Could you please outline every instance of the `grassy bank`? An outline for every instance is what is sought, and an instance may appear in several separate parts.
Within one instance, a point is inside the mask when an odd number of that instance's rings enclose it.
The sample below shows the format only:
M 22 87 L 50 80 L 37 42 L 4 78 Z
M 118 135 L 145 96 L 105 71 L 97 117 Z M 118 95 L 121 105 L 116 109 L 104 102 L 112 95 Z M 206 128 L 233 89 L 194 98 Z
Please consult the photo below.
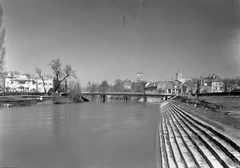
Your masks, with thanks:
M 15 96 L 4 96 L 0 97 L 0 107 L 21 107 L 34 105 L 41 101 L 42 100 L 36 99 L 28 99 Z
M 85 100 L 82 99 L 82 95 L 78 93 L 79 94 L 74 93 L 70 93 L 66 96 L 61 96 L 58 94 L 52 94 L 50 98 L 42 100 L 41 100 L 38 98 L 29 98 L 17 96 L 1 96 L 0 99 L 0 107 L 20 107 L 36 105 L 51 104 L 64 104 L 75 103 L 84 102 L 88 100 L 83 101 Z
M 70 93 L 65 96 L 59 96 L 61 95 L 54 93 L 56 94 L 52 94 L 52 100 L 54 104 L 62 104 L 77 103 L 84 102 L 83 98 L 82 100 L 82 95 L 79 93 Z

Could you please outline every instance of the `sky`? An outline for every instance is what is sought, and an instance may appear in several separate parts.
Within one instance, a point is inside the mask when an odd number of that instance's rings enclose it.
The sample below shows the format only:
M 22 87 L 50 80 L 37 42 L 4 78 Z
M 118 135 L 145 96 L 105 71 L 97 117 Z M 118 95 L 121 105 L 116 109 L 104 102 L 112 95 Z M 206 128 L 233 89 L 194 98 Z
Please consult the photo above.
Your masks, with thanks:
M 36 66 L 41 68 L 45 74 L 53 74 L 49 63 L 54 59 L 60 58 L 63 65 L 70 64 L 76 72 L 78 80 L 83 87 L 89 81 L 99 83 L 106 79 L 112 85 L 117 78 L 123 80 L 128 79 L 135 80 L 137 72 L 141 71 L 145 80 L 154 82 L 174 78 L 177 71 L 181 71 L 183 78 L 206 76 L 210 74 L 215 74 L 223 78 L 228 77 L 240 76 L 240 0 L 235 0 L 0 0 L 4 13 L 3 24 L 6 30 L 5 44 L 6 50 L 6 69 L 23 73 L 34 74 Z

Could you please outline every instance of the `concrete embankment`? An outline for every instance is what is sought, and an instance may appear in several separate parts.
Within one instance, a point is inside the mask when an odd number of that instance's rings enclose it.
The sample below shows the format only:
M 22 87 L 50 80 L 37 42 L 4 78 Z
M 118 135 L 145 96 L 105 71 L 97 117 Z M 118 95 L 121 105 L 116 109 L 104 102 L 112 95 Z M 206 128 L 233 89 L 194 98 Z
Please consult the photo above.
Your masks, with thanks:
M 162 98 L 160 98 L 148 97 L 147 100 L 147 102 L 152 103 L 161 103 L 163 101 Z M 144 102 L 144 98 L 141 98 L 137 101 Z
M 176 104 L 176 102 L 172 101 L 166 101 L 161 103 L 160 108 L 158 137 L 157 141 L 159 149 L 156 153 L 156 167 L 161 168 L 170 167 L 235 167 L 233 168 L 240 167 L 240 145 L 236 142 L 240 142 L 239 140 L 232 137 L 223 130 L 218 129 L 216 126 L 209 123 L 194 115 L 192 115 L 192 111 L 186 110 L 183 105 L 180 109 L 180 104 Z

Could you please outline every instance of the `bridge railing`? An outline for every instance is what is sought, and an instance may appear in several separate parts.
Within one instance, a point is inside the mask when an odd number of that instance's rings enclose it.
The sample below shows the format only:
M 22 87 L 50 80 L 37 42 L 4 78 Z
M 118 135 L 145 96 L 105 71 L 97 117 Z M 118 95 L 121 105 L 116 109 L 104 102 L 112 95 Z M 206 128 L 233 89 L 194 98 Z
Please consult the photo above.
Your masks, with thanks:
M 134 96 L 162 96 L 160 97 L 165 96 L 174 96 L 172 95 L 163 94 L 157 93 L 153 93 L 137 92 L 82 92 L 83 95 L 117 95 L 121 96 L 119 95 Z
M 145 93 L 143 92 L 81 92 L 82 94 L 87 95 L 104 95 L 102 94 L 107 95 L 137 95 L 135 94 L 139 95 L 143 95 Z

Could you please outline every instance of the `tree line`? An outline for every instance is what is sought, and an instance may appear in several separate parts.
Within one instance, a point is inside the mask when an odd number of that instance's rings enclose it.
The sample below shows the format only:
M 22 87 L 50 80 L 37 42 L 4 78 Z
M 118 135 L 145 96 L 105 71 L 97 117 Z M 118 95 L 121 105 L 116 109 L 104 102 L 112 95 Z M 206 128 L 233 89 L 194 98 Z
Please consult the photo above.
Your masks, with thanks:
M 3 26 L 3 11 L 1 3 L 0 5 L 0 71 L 2 74 L 5 70 L 5 60 L 6 50 L 4 45 L 5 39 L 5 33 L 6 35 L 5 28 Z
M 146 84 L 146 82 L 142 81 L 132 82 L 131 81 L 129 85 L 128 83 L 128 87 L 124 86 L 125 85 L 125 81 L 118 79 L 116 79 L 113 85 L 109 84 L 107 80 L 103 80 L 99 85 L 99 83 L 91 82 L 89 81 L 84 89 L 85 91 L 92 92 L 108 92 L 106 91 L 113 92 L 132 92 L 130 91 L 139 92 L 143 92 Z

